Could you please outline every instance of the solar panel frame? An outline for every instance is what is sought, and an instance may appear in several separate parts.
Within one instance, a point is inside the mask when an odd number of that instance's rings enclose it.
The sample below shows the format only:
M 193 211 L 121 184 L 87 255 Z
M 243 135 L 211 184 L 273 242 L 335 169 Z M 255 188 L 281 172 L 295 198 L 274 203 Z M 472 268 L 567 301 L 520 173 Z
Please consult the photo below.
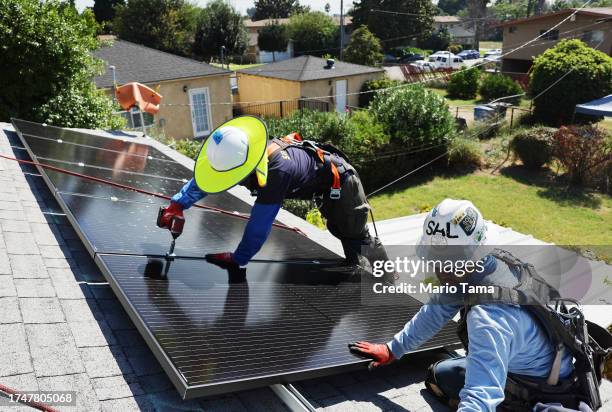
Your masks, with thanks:
M 181 396 L 185 399 L 249 389 L 279 383 L 287 383 L 303 379 L 315 378 L 332 374 L 362 369 L 368 361 L 353 357 L 338 365 L 322 365 L 316 368 L 302 369 L 280 374 L 274 373 L 254 378 L 235 379 L 216 384 L 201 384 L 191 385 L 162 347 L 143 317 L 134 305 L 113 274 L 105 260 L 106 256 L 122 256 L 121 252 L 108 254 L 97 249 L 82 229 L 77 218 L 65 200 L 65 196 L 70 194 L 63 192 L 57 188 L 48 174 L 46 169 L 40 166 L 35 166 L 39 173 L 55 198 L 89 254 L 92 256 L 128 315 Z M 38 158 L 21 133 L 18 126 L 21 121 L 13 119 L 13 124 L 23 144 L 33 161 L 38 161 Z M 444 344 L 424 346 L 415 352 L 426 350 L 442 346 L 453 347 L 458 342 L 447 339 Z M 147 144 L 138 140 L 138 144 Z M 312 309 L 318 310 L 313 304 Z

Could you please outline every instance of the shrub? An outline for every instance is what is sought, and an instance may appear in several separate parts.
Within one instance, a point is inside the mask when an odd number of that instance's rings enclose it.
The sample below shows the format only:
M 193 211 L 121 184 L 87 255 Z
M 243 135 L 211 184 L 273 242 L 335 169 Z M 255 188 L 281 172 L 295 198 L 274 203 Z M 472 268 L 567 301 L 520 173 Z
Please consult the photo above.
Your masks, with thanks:
M 519 84 L 509 77 L 504 75 L 491 74 L 486 76 L 485 77 L 480 86 L 479 92 L 483 100 L 488 101 L 494 100 L 502 97 L 520 94 L 523 92 Z M 520 96 L 510 99 L 505 99 L 502 101 L 514 104 L 518 104 L 521 98 Z
M 374 117 L 367 111 L 364 110 L 353 113 L 349 121 L 350 123 L 351 135 L 344 136 L 340 144 L 343 151 L 356 163 L 365 156 L 374 156 L 376 152 L 384 146 L 388 144 L 390 140 L 389 135 L 385 133 L 383 125 L 374 119 Z
M 563 166 L 568 176 L 570 184 L 575 185 L 585 185 L 593 182 L 593 178 L 597 169 L 603 169 L 604 171 L 612 160 L 612 136 L 603 130 L 589 125 L 580 127 L 576 126 L 562 127 L 554 134 L 552 139 L 553 155 Z
M 367 107 L 373 98 L 377 93 L 378 90 L 398 86 L 402 83 L 400 81 L 394 80 L 385 77 L 380 79 L 370 80 L 363 83 L 359 97 L 359 107 Z
M 474 67 L 463 71 L 460 71 L 450 77 L 447 89 L 449 97 L 455 98 L 470 99 L 475 98 L 477 93 L 480 74 L 479 70 Z
M 370 111 L 376 120 L 382 124 L 385 132 L 390 136 L 392 141 L 407 148 L 425 144 L 430 145 L 445 144 L 454 133 L 455 123 L 444 98 L 431 91 L 426 89 L 421 85 L 411 85 L 378 93 L 370 104 Z
M 309 110 L 293 111 L 290 116 L 280 119 L 266 119 L 268 129 L 270 136 L 279 137 L 286 135 L 293 132 L 298 132 L 303 138 L 323 142 L 328 142 L 340 147 L 346 136 L 352 136 L 350 120 L 348 116 L 340 116 L 334 112 L 322 112 Z
M 482 164 L 482 159 L 483 153 L 478 142 L 475 140 L 462 137 L 458 137 L 450 141 L 448 152 L 448 160 L 449 166 L 459 169 L 474 168 L 479 168 Z
M 552 158 L 552 144 L 551 140 L 556 129 L 545 127 L 536 127 L 531 129 L 520 130 L 514 134 L 510 143 L 510 148 L 526 167 L 532 169 L 540 169 L 544 164 L 549 163 Z
M 588 46 L 579 40 L 562 40 L 554 47 L 549 49 L 535 58 L 530 79 L 530 92 L 532 96 L 544 93 L 534 100 L 534 115 L 538 120 L 547 124 L 558 125 L 572 121 L 575 105 L 586 102 L 612 93 L 612 58 L 604 53 Z M 581 122 L 592 121 L 597 118 L 577 115 L 575 120 Z
M 450 44 L 447 48 L 448 51 L 454 54 L 456 54 L 460 53 L 463 49 L 462 45 L 458 44 Z

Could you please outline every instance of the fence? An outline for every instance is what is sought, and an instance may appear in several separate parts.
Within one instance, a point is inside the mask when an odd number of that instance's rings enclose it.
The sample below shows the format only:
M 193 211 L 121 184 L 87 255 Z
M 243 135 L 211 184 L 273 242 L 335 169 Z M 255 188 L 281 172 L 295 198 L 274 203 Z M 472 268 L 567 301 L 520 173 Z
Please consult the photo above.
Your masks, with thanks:
M 296 110 L 304 110 L 304 109 L 316 111 L 326 112 L 330 111 L 330 103 L 324 101 L 308 99 L 294 99 L 292 100 L 288 100 L 266 103 L 250 103 L 244 104 L 238 103 L 233 105 L 233 116 L 248 114 L 264 117 L 281 118 L 286 117 Z
M 436 80 L 443 82 L 447 82 L 450 76 L 454 69 L 448 68 L 432 68 L 428 66 L 426 67 L 418 67 L 411 65 L 401 65 L 400 67 L 405 79 L 409 83 L 413 83 Z

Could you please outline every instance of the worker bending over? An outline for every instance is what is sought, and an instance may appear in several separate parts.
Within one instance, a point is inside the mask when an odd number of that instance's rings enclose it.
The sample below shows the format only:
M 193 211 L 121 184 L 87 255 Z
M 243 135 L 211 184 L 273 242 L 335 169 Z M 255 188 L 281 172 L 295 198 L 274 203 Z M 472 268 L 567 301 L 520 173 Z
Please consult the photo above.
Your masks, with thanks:
M 601 372 L 595 379 L 595 373 L 602 364 L 595 362 L 593 369 L 587 364 L 594 359 L 583 344 L 590 339 L 580 336 L 585 324 L 572 328 L 569 323 L 562 323 L 557 312 L 549 308 L 548 303 L 560 295 L 535 272 L 532 265 L 526 265 L 509 253 L 498 249 L 483 251 L 483 245 L 487 244 L 487 226 L 479 210 L 469 201 L 445 199 L 426 216 L 422 234 L 417 246 L 418 257 L 431 260 L 444 256 L 443 249 L 455 248 L 449 255 L 482 263 L 477 270 L 460 278 L 453 273 L 437 273 L 441 285 L 465 282 L 475 285 L 493 285 L 498 292 L 489 295 L 434 295 L 391 341 L 385 344 L 359 342 L 348 344 L 352 353 L 372 360 L 370 368 L 388 364 L 417 348 L 430 339 L 461 310 L 458 332 L 468 356 L 444 360 L 431 366 L 426 381 L 428 390 L 451 406 L 456 407 L 461 411 L 531 411 L 538 402 L 563 404 L 567 408 L 598 409 L 598 384 L 601 379 Z M 600 347 L 609 354 L 610 336 L 602 327 L 597 334 L 606 338 Z M 577 311 L 566 317 L 579 321 Z M 586 322 L 590 331 L 598 326 Z
M 158 223 L 161 227 L 168 227 L 174 216 L 183 216 L 183 211 L 207 195 L 223 192 L 238 184 L 247 187 L 256 198 L 249 220 L 240 243 L 234 252 L 225 252 L 206 255 L 208 261 L 222 265 L 246 265 L 261 248 L 265 242 L 284 199 L 319 199 L 321 213 L 327 220 L 327 226 L 331 233 L 341 240 L 347 261 L 351 265 L 365 264 L 362 253 L 385 257 L 384 249 L 377 238 L 371 236 L 367 226 L 369 208 L 362 184 L 356 171 L 340 154 L 323 151 L 315 142 L 303 141 L 295 134 L 279 139 L 268 140 L 267 128 L 263 121 L 254 116 L 241 116 L 228 121 L 213 132 L 204 143 L 197 159 L 193 178 L 172 199 L 170 204 L 164 211 Z

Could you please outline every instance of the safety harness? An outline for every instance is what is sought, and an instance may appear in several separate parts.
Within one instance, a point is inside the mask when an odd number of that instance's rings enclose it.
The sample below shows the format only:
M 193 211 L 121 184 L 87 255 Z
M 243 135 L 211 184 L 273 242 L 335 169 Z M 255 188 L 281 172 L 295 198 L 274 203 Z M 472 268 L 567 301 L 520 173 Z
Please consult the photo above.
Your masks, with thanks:
M 341 177 L 348 169 L 343 160 L 348 162 L 348 158 L 340 150 L 329 144 L 322 144 L 308 140 L 303 140 L 299 134 L 295 132 L 281 138 L 273 138 L 267 149 L 268 158 L 280 150 L 284 150 L 289 147 L 297 147 L 313 153 L 318 162 L 318 168 L 322 173 L 322 183 L 328 182 L 331 175 L 331 185 L 329 194 L 329 198 L 333 200 L 337 200 L 341 198 L 341 187 L 342 181 Z
M 599 388 L 606 360 L 612 353 L 612 335 L 605 329 L 586 320 L 577 302 L 560 296 L 559 292 L 537 273 L 533 265 L 523 262 L 507 251 L 496 249 L 491 254 L 506 264 L 519 275 L 519 284 L 512 288 L 495 285 L 496 292 L 491 294 L 468 295 L 465 299 L 458 327 L 458 334 L 467 352 L 469 341 L 467 323 L 467 314 L 473 305 L 488 303 L 511 304 L 520 305 L 536 319 L 545 331 L 556 349 L 556 354 L 548 378 L 544 380 L 508 373 L 505 391 L 505 400 L 498 410 L 531 411 L 536 402 L 559 402 L 568 408 L 577 408 L 580 401 L 587 403 L 594 411 L 601 407 Z M 560 370 L 562 357 L 564 350 L 569 350 L 575 359 L 573 375 L 566 379 L 560 379 Z M 574 306 L 568 309 L 565 302 L 571 302 Z

